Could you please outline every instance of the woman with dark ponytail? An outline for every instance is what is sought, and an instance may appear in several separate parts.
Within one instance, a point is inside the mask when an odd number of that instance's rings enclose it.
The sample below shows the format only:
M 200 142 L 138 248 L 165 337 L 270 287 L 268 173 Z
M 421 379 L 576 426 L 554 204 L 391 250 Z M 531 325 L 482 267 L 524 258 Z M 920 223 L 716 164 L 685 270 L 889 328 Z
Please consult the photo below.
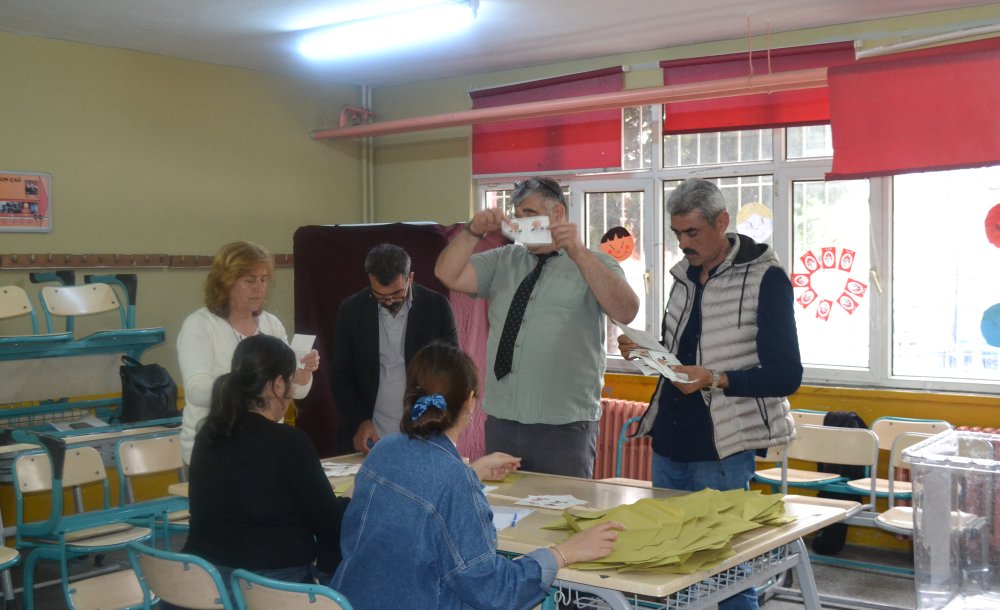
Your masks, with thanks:
M 490 454 L 466 467 L 456 448 L 457 440 L 470 421 L 475 409 L 478 373 L 467 354 L 449 344 L 437 342 L 420 349 L 408 366 L 401 433 L 382 439 L 373 448 L 356 477 L 353 499 L 344 516 L 342 542 L 343 560 L 330 585 L 344 594 L 356 610 L 378 610 L 386 608 L 454 609 L 467 608 L 514 610 L 533 607 L 543 599 L 558 570 L 570 563 L 602 558 L 612 551 L 621 523 L 597 525 L 551 548 L 538 549 L 515 561 L 496 554 L 497 537 L 480 478 L 500 478 L 519 465 L 519 459 L 505 454 Z
M 296 369 L 295 354 L 281 339 L 261 334 L 245 338 L 236 346 L 230 371 L 214 381 L 210 410 L 195 438 L 189 485 L 191 528 L 184 551 L 201 556 L 217 566 L 228 585 L 229 575 L 236 567 L 291 582 L 312 582 L 317 554 L 324 559 L 319 571 L 331 573 L 339 560 L 340 523 L 348 500 L 335 497 L 309 437 L 297 428 L 281 423 L 291 400 Z

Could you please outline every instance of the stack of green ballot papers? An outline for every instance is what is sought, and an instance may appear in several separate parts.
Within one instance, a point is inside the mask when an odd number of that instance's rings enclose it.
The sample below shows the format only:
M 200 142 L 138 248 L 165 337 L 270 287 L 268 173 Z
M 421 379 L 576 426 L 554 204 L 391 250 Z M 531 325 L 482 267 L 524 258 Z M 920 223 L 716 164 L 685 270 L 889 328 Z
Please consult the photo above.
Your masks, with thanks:
M 624 523 L 628 529 L 619 532 L 613 552 L 600 560 L 572 564 L 575 569 L 593 570 L 615 569 L 621 572 L 652 572 L 689 573 L 708 568 L 734 555 L 731 542 L 739 534 L 764 526 L 775 526 L 792 522 L 796 519 L 785 514 L 782 494 L 764 495 L 757 491 L 720 491 L 708 489 L 702 491 L 670 498 L 651 498 L 601 511 L 566 510 L 561 519 L 547 525 L 546 529 L 581 531 L 607 521 Z

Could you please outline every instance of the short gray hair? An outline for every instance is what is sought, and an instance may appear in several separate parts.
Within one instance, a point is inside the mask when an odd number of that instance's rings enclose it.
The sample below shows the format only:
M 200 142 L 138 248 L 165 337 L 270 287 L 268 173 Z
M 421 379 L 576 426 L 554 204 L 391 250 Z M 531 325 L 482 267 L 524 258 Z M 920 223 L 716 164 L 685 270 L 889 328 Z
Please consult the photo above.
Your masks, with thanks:
M 704 220 L 710 224 L 714 223 L 718 216 L 727 209 L 726 202 L 721 190 L 712 182 L 698 178 L 690 178 L 682 182 L 670 195 L 667 202 L 667 208 L 669 216 L 686 215 L 695 211 L 699 212 Z
M 516 182 L 514 186 L 514 190 L 511 196 L 511 204 L 515 207 L 519 205 L 523 200 L 531 196 L 538 196 L 544 200 L 546 204 L 546 209 L 551 209 L 551 205 L 560 204 L 567 208 L 566 200 L 561 187 L 556 181 L 549 178 L 541 177 L 534 177 L 520 182 Z

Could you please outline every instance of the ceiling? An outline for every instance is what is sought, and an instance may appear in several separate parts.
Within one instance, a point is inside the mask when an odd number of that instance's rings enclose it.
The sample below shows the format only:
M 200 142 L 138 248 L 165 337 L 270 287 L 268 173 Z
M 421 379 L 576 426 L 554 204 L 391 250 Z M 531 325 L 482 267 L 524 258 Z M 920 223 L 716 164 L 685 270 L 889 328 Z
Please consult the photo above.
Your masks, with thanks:
M 318 78 L 335 83 L 376 86 L 459 76 L 698 43 L 746 37 L 749 23 L 754 36 L 763 38 L 770 27 L 771 33 L 993 3 L 973 0 L 748 0 L 738 3 L 731 0 L 561 0 L 481 0 L 474 26 L 457 36 L 423 46 L 347 60 L 307 63 L 297 52 L 296 43 L 306 25 L 318 26 L 322 13 L 356 3 L 371 3 L 381 0 L 0 0 L 0 30 L 264 71 Z

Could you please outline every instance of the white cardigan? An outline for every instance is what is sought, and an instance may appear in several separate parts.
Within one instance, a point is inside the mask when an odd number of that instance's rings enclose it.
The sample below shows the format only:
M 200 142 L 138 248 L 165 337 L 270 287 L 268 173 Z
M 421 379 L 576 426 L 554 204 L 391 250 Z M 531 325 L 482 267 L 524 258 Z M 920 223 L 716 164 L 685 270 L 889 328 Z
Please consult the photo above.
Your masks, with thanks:
M 185 463 L 189 462 L 199 424 L 208 415 L 213 383 L 220 376 L 230 371 L 233 354 L 240 339 L 228 321 L 212 313 L 207 308 L 203 307 L 186 318 L 178 336 L 177 348 L 186 404 L 183 410 L 180 438 L 183 458 Z M 287 333 L 278 318 L 266 312 L 261 312 L 257 319 L 260 333 L 270 335 L 288 342 Z M 303 398 L 308 394 L 312 384 L 311 378 L 309 384 L 293 386 L 293 398 Z

